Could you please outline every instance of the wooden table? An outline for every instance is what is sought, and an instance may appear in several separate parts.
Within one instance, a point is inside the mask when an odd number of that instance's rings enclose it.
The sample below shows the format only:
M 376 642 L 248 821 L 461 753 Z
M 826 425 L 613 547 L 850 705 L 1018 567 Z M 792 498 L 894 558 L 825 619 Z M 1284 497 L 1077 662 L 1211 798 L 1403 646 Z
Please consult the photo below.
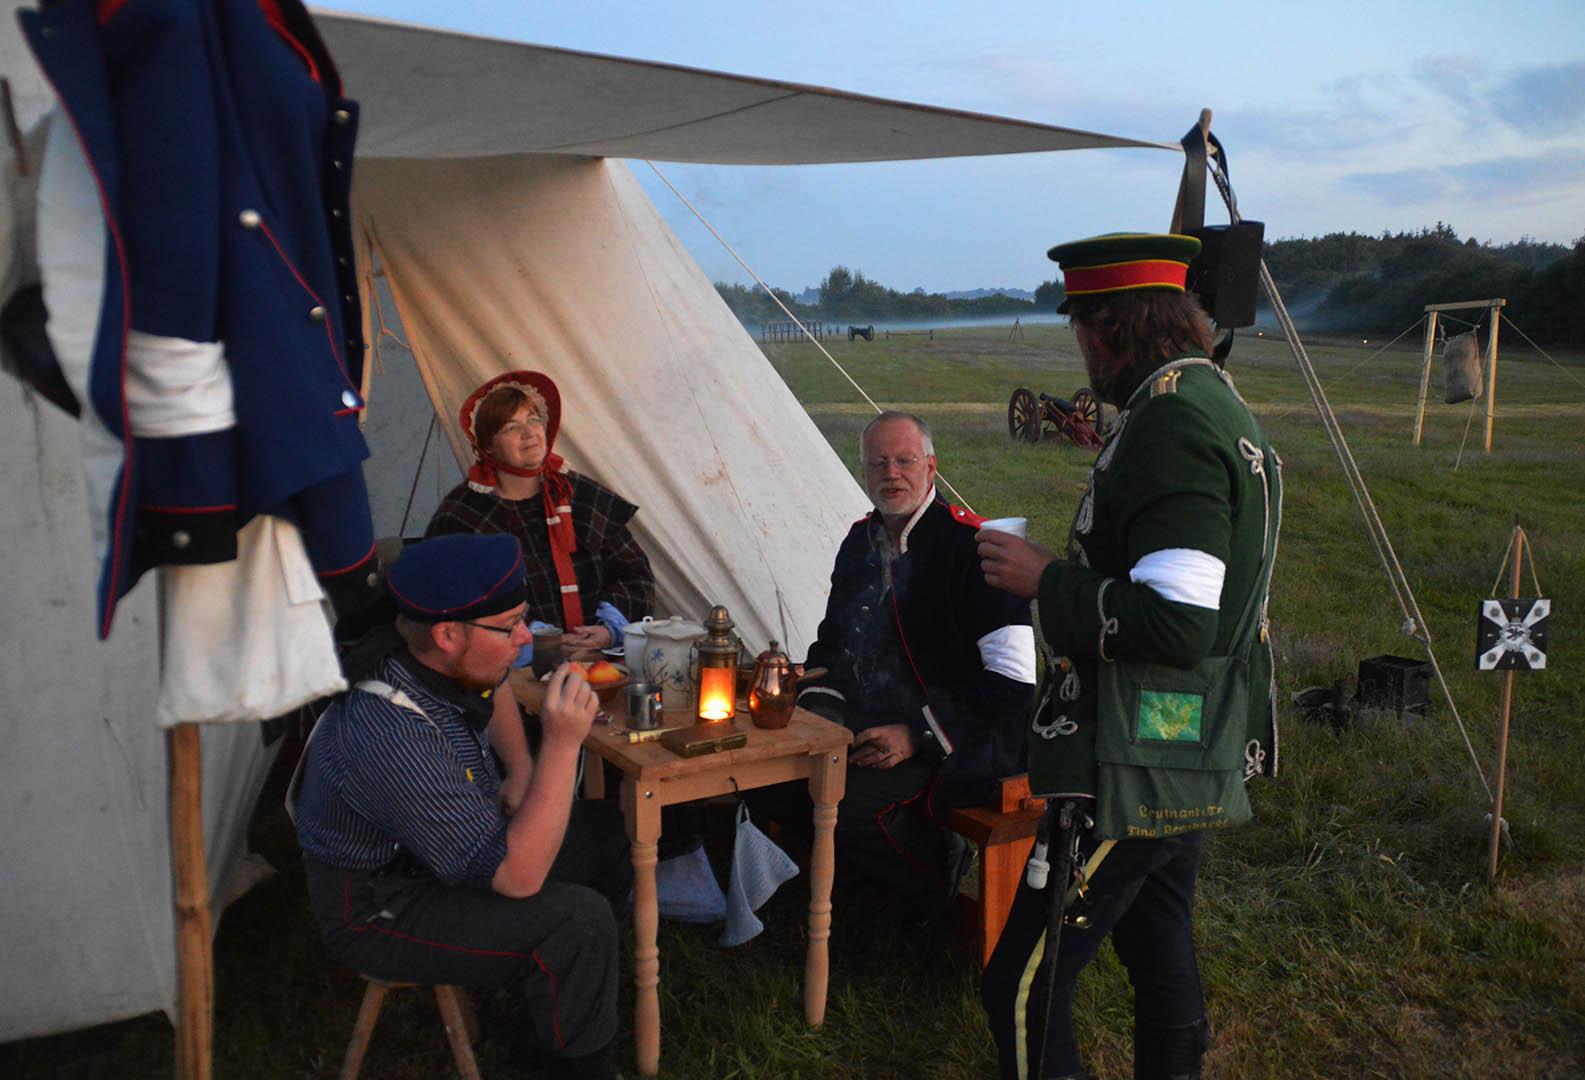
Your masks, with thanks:
M 743 747 L 684 759 L 656 741 L 629 743 L 619 730 L 603 726 L 592 729 L 583 746 L 592 755 L 615 766 L 622 774 L 621 800 L 629 834 L 635 874 L 635 1038 L 638 1070 L 649 1077 L 658 1073 L 660 1024 L 659 1003 L 658 909 L 655 876 L 661 807 L 806 778 L 813 803 L 814 843 L 811 860 L 804 998 L 806 1022 L 816 1027 L 823 1023 L 828 984 L 831 893 L 834 871 L 834 828 L 838 803 L 844 791 L 847 750 L 852 738 L 848 730 L 799 708 L 786 728 L 772 731 L 754 727 L 745 709 L 741 709 L 733 723 L 749 737 Z M 591 760 L 585 768 L 585 796 L 603 796 L 604 770 Z M 676 714 L 664 714 L 663 724 L 677 721 Z

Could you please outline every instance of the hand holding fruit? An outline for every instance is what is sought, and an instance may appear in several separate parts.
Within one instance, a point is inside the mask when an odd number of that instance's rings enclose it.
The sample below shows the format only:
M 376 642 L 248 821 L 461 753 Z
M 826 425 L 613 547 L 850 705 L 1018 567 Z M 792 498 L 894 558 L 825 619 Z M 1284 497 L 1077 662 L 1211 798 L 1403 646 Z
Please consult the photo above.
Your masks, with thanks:
M 581 743 L 588 732 L 598 709 L 598 699 L 580 669 L 585 666 L 573 661 L 561 665 L 549 678 L 540 714 L 545 739 L 566 739 Z

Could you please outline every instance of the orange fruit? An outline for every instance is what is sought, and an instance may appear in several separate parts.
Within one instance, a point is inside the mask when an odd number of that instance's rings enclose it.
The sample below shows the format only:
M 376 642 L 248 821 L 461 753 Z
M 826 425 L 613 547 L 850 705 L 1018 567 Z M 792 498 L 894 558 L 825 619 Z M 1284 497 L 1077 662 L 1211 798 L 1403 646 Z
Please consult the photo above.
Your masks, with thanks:
M 594 663 L 587 672 L 588 681 L 594 684 L 602 684 L 620 681 L 624 676 L 622 670 L 614 664 L 605 660 L 601 660 Z

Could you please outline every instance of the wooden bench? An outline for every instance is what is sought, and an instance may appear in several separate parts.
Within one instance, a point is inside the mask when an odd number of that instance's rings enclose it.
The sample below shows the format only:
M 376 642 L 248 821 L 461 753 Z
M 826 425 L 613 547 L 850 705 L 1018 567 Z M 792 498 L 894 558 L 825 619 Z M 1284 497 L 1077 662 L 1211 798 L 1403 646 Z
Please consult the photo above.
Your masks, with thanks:
M 948 827 L 975 845 L 979 852 L 980 892 L 978 900 L 960 895 L 959 906 L 968 908 L 974 924 L 977 961 L 983 970 L 1005 925 L 1039 822 L 1045 811 L 1045 800 L 1031 797 L 1027 773 L 1000 779 L 997 792 L 988 804 L 956 810 L 948 819 Z

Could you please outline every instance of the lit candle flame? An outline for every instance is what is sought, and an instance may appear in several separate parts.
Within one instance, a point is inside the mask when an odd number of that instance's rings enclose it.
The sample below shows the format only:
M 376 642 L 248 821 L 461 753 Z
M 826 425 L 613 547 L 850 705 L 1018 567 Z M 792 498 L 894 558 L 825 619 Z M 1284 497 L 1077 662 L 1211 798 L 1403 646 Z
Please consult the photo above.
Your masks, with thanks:
M 734 697 L 736 673 L 734 668 L 702 668 L 700 674 L 700 702 L 698 714 L 701 719 L 709 721 L 730 719 L 735 713 Z

